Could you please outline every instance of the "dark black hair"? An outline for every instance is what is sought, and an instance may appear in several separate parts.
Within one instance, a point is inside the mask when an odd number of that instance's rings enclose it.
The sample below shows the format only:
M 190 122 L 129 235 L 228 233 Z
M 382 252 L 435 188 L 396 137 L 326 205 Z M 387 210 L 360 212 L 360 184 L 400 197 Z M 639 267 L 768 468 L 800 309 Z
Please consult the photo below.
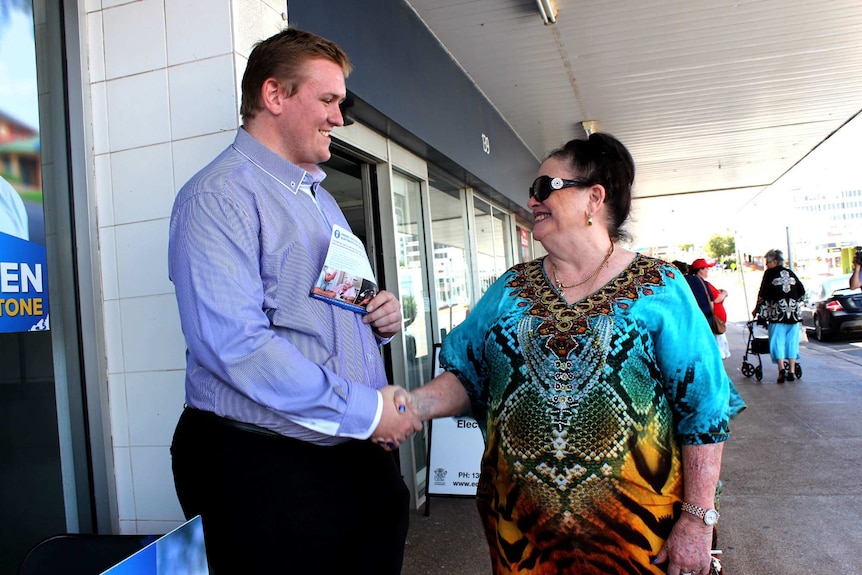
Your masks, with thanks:
M 630 215 L 635 171 L 634 160 L 629 152 L 621 142 L 609 134 L 599 132 L 591 134 L 587 139 L 573 139 L 560 148 L 551 152 L 547 158 L 555 158 L 569 163 L 573 168 L 577 178 L 593 184 L 601 184 L 606 190 L 605 203 L 610 210 L 609 229 L 611 239 L 616 240 L 629 235 L 621 228 Z
M 671 263 L 676 267 L 685 275 L 689 275 L 690 269 L 688 264 L 679 260 L 675 260 Z

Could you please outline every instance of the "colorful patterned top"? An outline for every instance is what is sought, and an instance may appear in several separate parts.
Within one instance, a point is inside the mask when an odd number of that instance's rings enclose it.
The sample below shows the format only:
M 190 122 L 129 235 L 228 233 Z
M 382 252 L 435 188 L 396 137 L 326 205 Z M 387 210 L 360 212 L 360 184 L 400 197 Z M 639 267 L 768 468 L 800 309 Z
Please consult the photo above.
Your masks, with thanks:
M 514 266 L 493 284 L 465 320 L 443 342 L 440 366 L 456 375 L 468 391 L 473 411 L 487 441 L 477 496 L 490 547 L 494 574 L 527 573 L 535 574 L 664 573 L 663 567 L 650 564 L 671 531 L 683 493 L 681 445 L 723 442 L 729 437 L 729 420 L 745 406 L 726 374 L 710 329 L 681 273 L 674 266 L 638 254 L 626 269 L 602 288 L 577 303 L 568 304 L 545 274 L 541 259 Z

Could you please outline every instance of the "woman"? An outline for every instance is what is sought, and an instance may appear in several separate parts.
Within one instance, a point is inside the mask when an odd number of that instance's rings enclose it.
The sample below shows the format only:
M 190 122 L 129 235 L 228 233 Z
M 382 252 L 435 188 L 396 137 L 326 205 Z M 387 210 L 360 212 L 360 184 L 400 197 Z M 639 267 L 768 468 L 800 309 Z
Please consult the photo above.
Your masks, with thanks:
M 704 258 L 698 258 L 689 266 L 694 278 L 702 282 L 703 285 L 708 293 L 708 298 L 711 303 L 709 312 L 712 318 L 706 317 L 711 323 L 718 319 L 722 324 L 726 324 L 727 318 L 727 314 L 723 304 L 728 294 L 726 290 L 722 289 L 718 289 L 708 281 L 708 277 L 710 269 L 715 263 L 709 264 Z M 728 341 L 725 333 L 714 333 L 715 340 L 720 352 L 722 359 L 726 359 L 730 357 L 730 353 Z
M 487 440 L 476 501 L 485 527 L 495 574 L 709 573 L 712 525 L 717 518 L 713 505 L 723 443 L 729 436 L 729 420 L 744 406 L 724 371 L 708 327 L 679 271 L 669 264 L 628 251 L 617 244 L 631 205 L 634 164 L 629 152 L 613 136 L 597 133 L 584 140 L 573 140 L 546 158 L 531 188 L 529 206 L 535 218 L 534 234 L 549 255 L 514 267 L 493 284 L 464 321 L 445 339 L 440 357 L 444 373 L 413 393 L 413 406 L 425 420 L 472 410 Z
M 710 292 L 705 282 L 699 273 L 701 268 L 694 267 L 701 261 L 706 268 L 706 262 L 702 259 L 697 259 L 689 265 L 685 278 L 691 289 L 697 304 L 700 310 L 709 324 L 712 325 L 714 313 L 712 299 Z
M 803 284 L 792 270 L 784 267 L 784 258 L 781 250 L 773 249 L 766 253 L 766 270 L 763 275 L 758 295 L 757 307 L 754 315 L 768 323 L 770 356 L 778 371 L 777 383 L 782 384 L 786 381 L 794 381 L 800 334 L 801 308 L 805 292 Z

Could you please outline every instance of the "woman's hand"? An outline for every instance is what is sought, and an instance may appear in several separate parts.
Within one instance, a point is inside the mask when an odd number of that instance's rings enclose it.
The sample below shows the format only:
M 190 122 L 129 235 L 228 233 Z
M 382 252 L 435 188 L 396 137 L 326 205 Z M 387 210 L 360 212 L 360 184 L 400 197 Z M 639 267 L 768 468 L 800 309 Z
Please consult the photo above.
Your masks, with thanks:
M 665 544 L 655 559 L 655 564 L 668 562 L 667 575 L 696 574 L 694 575 L 708 575 L 711 562 L 711 547 L 714 527 L 708 525 L 700 518 L 683 510 Z M 699 445 L 682 445 L 682 452 L 685 501 L 706 508 L 711 508 L 714 500 L 720 470 L 723 442 Z
M 700 519 L 684 512 L 675 525 L 666 543 L 654 561 L 655 564 L 668 563 L 667 571 L 668 575 L 679 575 L 689 573 L 697 575 L 708 575 L 711 563 L 711 551 L 713 532 L 713 527 L 705 525 Z

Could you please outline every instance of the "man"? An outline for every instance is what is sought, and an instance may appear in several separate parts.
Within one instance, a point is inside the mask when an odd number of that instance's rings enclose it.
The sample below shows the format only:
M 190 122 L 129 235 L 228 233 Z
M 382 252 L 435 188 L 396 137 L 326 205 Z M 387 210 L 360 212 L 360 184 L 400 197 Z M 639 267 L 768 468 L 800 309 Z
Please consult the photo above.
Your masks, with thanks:
M 849 287 L 852 289 L 856 289 L 862 287 L 862 248 L 858 247 L 857 246 L 853 262 L 853 270 L 849 282 Z
M 175 484 L 185 516 L 202 515 L 210 568 L 217 575 L 244 573 L 399 574 L 407 528 L 408 494 L 393 456 L 377 442 L 394 447 L 422 427 L 415 413 L 398 406 L 405 398 L 387 383 L 378 345 L 397 333 L 402 323 L 400 304 L 392 294 L 383 290 L 368 304 L 365 316 L 308 296 L 323 266 L 333 224 L 350 229 L 334 198 L 319 185 L 326 174 L 316 165 L 329 159 L 330 131 L 344 123 L 338 104 L 346 97 L 345 79 L 351 68 L 346 56 L 336 44 L 307 32 L 289 29 L 257 44 L 250 56 L 242 82 L 242 125 L 233 144 L 179 190 L 170 226 L 169 265 L 187 345 L 186 407 L 175 432 L 172 449 Z

